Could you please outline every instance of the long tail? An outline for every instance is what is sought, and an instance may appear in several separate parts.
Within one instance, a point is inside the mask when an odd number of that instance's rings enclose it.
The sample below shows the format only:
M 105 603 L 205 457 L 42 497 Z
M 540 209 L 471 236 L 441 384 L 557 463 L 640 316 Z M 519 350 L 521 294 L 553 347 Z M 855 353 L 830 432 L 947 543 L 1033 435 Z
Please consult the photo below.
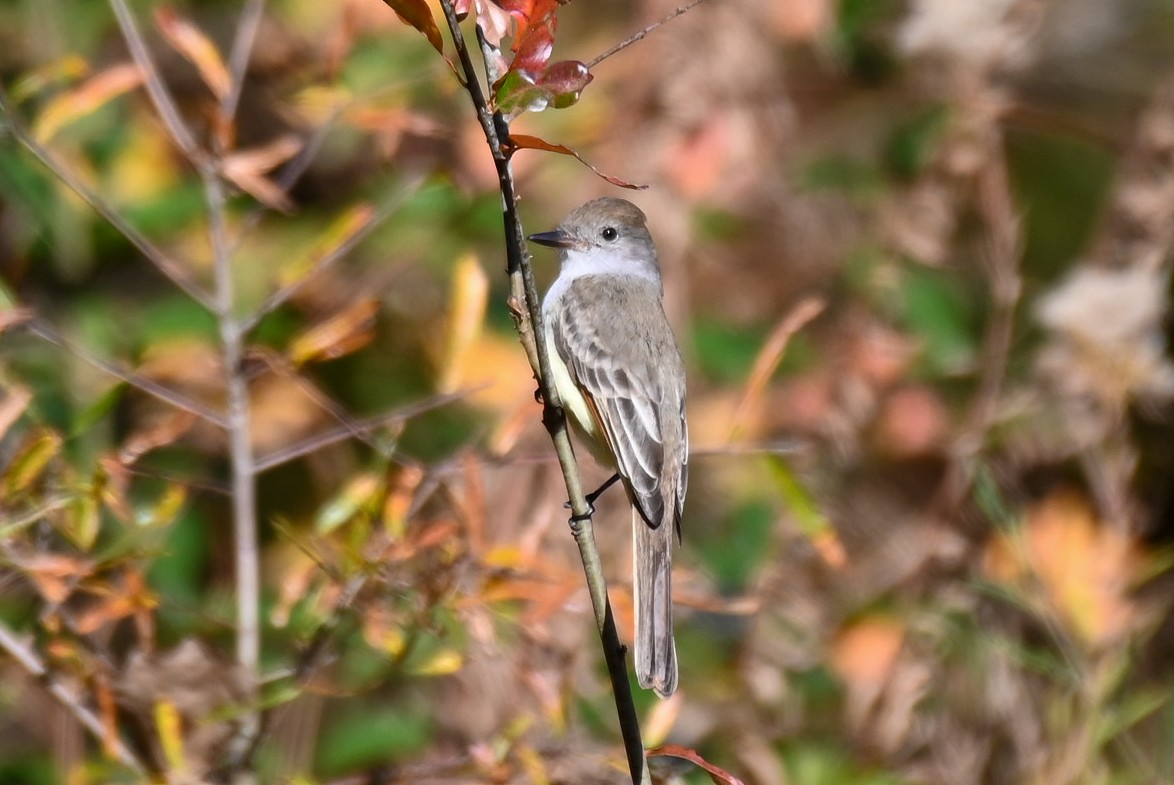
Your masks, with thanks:
M 669 697 L 677 687 L 678 675 L 673 628 L 672 593 L 672 555 L 674 527 L 670 521 L 653 530 L 633 510 L 634 605 L 635 625 L 635 666 L 639 684 L 644 688 L 651 688 L 662 697 Z

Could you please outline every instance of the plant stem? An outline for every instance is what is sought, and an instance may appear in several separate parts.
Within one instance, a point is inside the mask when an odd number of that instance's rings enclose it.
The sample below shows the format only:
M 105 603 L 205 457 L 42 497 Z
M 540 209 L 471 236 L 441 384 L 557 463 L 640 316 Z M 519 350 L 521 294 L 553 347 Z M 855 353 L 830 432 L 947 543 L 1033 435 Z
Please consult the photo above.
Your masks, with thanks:
M 474 67 L 451 0 L 440 0 L 459 57 L 464 83 L 493 156 L 503 203 L 503 219 L 507 256 L 507 270 L 511 285 L 511 304 L 517 330 L 537 379 L 543 400 L 543 420 L 557 453 L 573 514 L 571 528 L 579 549 L 611 682 L 632 782 L 636 785 L 649 781 L 637 715 L 631 691 L 623 647 L 615 627 L 591 520 L 591 509 L 586 500 L 561 403 L 551 382 L 549 352 L 542 326 L 541 308 L 528 255 L 525 251 L 525 236 L 517 210 L 517 196 L 508 154 L 509 126 L 503 115 L 491 112 Z

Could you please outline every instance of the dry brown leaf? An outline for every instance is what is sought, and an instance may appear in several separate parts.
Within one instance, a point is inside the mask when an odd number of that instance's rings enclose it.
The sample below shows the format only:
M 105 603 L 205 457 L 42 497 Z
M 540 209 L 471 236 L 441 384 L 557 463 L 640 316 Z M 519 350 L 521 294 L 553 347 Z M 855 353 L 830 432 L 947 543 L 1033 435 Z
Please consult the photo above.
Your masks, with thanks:
M 148 452 L 173 443 L 187 432 L 197 422 L 197 416 L 191 412 L 180 410 L 167 410 L 153 421 L 135 430 L 123 443 L 118 453 L 118 461 L 125 466 L 131 465 Z
M 286 212 L 293 211 L 294 205 L 287 192 L 267 177 L 266 174 L 296 155 L 302 148 L 302 141 L 295 136 L 286 134 L 263 146 L 235 152 L 225 157 L 221 164 L 221 171 L 225 178 L 269 207 Z
M 783 357 L 791 337 L 822 312 L 826 304 L 821 298 L 810 297 L 801 301 L 780 319 L 758 353 L 748 379 L 744 393 L 731 423 L 729 440 L 733 441 L 740 436 L 752 410 L 761 403 L 765 389 Z
M 27 408 L 32 399 L 32 394 L 27 388 L 20 386 L 8 386 L 3 394 L 3 398 L 0 402 L 0 440 L 4 437 L 12 426 L 20 417 Z

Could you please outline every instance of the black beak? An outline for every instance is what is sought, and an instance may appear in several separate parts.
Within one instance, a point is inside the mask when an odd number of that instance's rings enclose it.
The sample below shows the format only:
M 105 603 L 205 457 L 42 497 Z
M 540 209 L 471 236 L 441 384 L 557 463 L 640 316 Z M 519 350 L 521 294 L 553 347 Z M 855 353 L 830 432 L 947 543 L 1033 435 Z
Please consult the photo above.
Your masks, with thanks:
M 533 242 L 543 245 L 556 248 L 567 248 L 573 246 L 573 239 L 570 234 L 561 229 L 555 229 L 555 230 L 539 233 L 529 235 L 527 239 Z

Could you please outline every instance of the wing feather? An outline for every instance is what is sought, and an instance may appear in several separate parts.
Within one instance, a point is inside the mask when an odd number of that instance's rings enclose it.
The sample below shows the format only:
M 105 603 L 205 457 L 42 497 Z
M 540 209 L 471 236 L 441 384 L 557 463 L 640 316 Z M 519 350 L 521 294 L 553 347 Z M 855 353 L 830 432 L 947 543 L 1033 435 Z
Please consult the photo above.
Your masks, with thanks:
M 643 335 L 624 314 L 641 308 L 646 316 L 664 319 L 659 290 L 653 284 L 636 281 L 617 282 L 606 276 L 589 276 L 574 280 L 563 295 L 564 301 L 551 328 L 557 350 L 582 391 L 599 432 L 603 435 L 638 513 L 650 527 L 658 528 L 667 518 L 678 530 L 686 486 L 687 436 L 684 415 L 684 392 L 680 385 L 661 384 L 661 378 L 683 378 L 683 362 L 668 328 L 653 336 Z M 600 298 L 610 301 L 607 308 L 599 308 Z

